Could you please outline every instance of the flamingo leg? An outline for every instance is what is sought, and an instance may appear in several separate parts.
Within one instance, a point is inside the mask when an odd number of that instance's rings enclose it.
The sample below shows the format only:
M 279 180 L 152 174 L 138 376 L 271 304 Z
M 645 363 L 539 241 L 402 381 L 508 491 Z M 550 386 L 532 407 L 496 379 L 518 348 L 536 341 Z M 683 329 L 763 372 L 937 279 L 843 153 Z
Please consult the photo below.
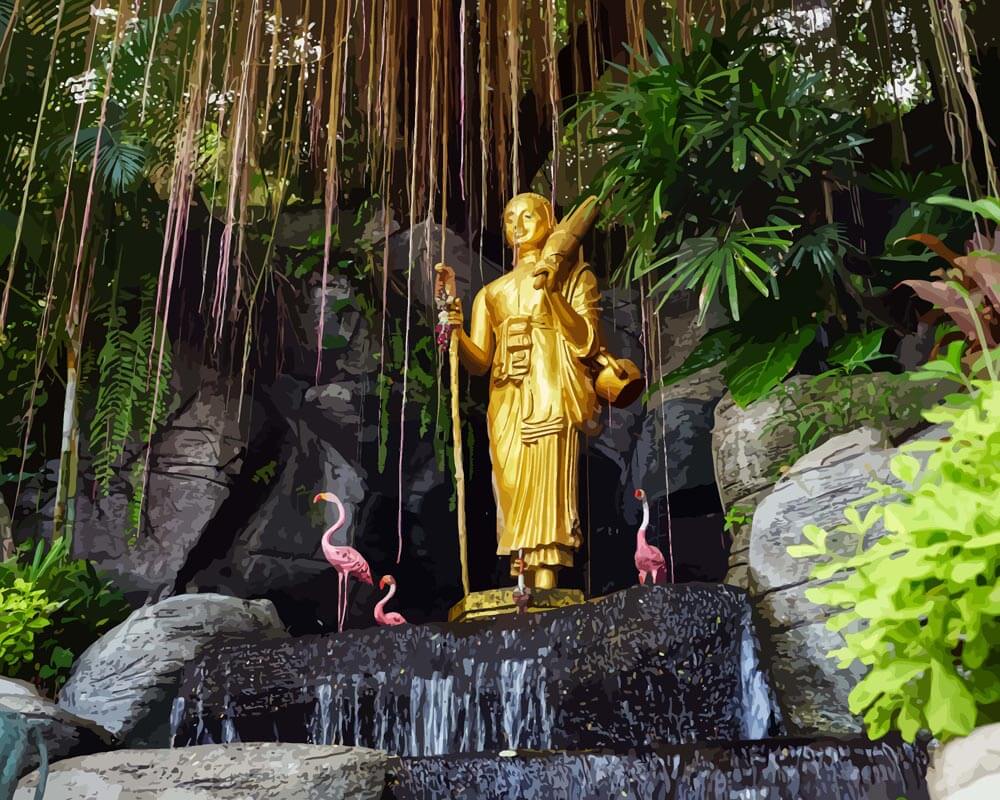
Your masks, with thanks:
M 338 632 L 343 630 L 342 614 L 343 602 L 343 590 L 344 574 L 338 570 Z
M 659 583 L 659 569 L 654 569 L 652 573 L 652 582 L 654 585 Z
M 648 574 L 644 571 L 639 571 L 638 575 L 639 579 L 639 585 L 643 585 L 645 584 L 646 574 Z
M 343 631 L 346 620 L 349 596 L 349 585 L 350 575 L 345 574 L 344 578 L 343 601 L 343 608 L 341 620 L 341 631 Z

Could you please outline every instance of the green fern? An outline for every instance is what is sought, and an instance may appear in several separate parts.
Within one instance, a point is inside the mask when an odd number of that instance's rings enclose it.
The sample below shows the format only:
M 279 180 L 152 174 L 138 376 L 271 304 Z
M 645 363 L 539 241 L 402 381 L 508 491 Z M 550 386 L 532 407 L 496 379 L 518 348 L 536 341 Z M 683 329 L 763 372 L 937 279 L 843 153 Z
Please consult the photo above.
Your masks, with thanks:
M 123 309 L 113 309 L 109 312 L 105 342 L 98 356 L 99 388 L 90 429 L 90 444 L 96 481 L 106 493 L 126 445 L 131 438 L 146 438 L 151 425 L 161 424 L 165 419 L 169 400 L 168 389 L 172 368 L 169 341 L 163 338 L 162 364 L 159 350 L 163 325 L 151 310 L 151 286 L 144 293 L 138 323 L 132 331 L 122 328 Z

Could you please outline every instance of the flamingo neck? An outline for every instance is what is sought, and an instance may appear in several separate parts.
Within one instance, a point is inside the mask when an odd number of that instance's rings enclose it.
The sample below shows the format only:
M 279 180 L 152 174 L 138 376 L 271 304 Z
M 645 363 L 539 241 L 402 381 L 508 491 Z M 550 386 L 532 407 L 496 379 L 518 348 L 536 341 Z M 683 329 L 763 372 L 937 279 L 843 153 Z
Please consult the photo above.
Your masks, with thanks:
M 650 520 L 649 502 L 644 496 L 642 500 L 643 514 L 640 528 L 643 533 L 648 528 Z
M 640 546 L 647 546 L 646 533 L 646 526 L 644 525 L 638 530 L 637 535 L 637 541 Z
M 338 520 L 328 529 L 323 533 L 322 542 L 328 546 L 334 546 L 332 539 L 333 535 L 344 525 L 346 518 L 346 511 L 341 501 L 335 496 L 331 502 L 337 507 L 339 514 Z
M 376 605 L 375 609 L 377 618 L 381 618 L 384 614 L 384 607 L 394 595 L 396 591 L 396 584 L 389 584 L 389 590 L 386 594 Z

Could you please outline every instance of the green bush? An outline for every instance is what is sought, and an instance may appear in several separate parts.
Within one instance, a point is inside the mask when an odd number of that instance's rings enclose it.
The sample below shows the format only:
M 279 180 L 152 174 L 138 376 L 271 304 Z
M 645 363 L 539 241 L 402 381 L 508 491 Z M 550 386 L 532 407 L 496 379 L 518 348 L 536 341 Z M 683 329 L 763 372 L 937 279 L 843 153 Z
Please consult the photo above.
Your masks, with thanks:
M 929 422 L 949 424 L 949 435 L 942 440 L 913 442 L 891 461 L 892 474 L 905 484 L 904 488 L 873 482 L 874 493 L 845 509 L 847 524 L 838 528 L 854 546 L 852 553 L 834 552 L 827 532 L 811 524 L 802 531 L 809 543 L 788 548 L 793 557 L 826 557 L 813 571 L 813 579 L 830 581 L 806 591 L 808 600 L 839 609 L 826 625 L 835 632 L 853 626 L 845 636 L 845 646 L 830 653 L 846 669 L 856 660 L 870 669 L 849 695 L 850 711 L 863 716 L 870 736 L 879 737 L 894 728 L 910 741 L 924 728 L 942 740 L 969 733 L 976 726 L 1000 720 L 1000 427 L 1000 383 L 976 381 L 971 395 L 953 395 L 947 404 L 923 413 Z M 886 533 L 876 541 L 866 535 L 881 521 Z M 913 452 L 928 454 L 924 468 Z
M 51 614 L 59 608 L 60 603 L 50 601 L 44 590 L 35 588 L 29 583 L 17 577 L 10 587 L 0 588 L 0 664 L 5 674 L 23 675 L 26 669 L 30 671 L 35 661 L 36 636 L 52 625 Z
M 0 563 L 0 664 L 10 676 L 32 681 L 42 688 L 54 694 L 65 682 L 74 659 L 104 632 L 125 618 L 130 609 L 121 593 L 97 573 L 91 562 L 70 559 L 66 539 L 59 539 L 50 547 L 44 542 L 23 544 L 14 557 Z

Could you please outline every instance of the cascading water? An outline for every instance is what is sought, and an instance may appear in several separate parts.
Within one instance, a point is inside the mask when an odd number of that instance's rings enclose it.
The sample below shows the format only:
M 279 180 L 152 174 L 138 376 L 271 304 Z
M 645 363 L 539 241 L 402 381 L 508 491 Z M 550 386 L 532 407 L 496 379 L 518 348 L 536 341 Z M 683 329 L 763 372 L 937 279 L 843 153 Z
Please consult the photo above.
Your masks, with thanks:
M 923 778 L 927 758 L 920 748 L 895 741 L 871 743 L 861 739 L 829 738 L 810 740 L 766 740 L 733 744 L 662 747 L 630 753 L 592 752 L 523 753 L 513 757 L 477 756 L 401 759 L 389 782 L 388 797 L 394 800 L 672 800 L 899 800 L 927 800 Z
M 743 623 L 740 646 L 740 665 L 742 700 L 742 738 L 746 740 L 754 740 L 778 733 L 781 725 L 777 703 L 759 659 L 759 646 L 748 608 Z
M 173 724 L 175 745 L 221 741 L 304 741 L 368 746 L 404 756 L 426 756 L 494 750 L 602 747 L 758 737 L 773 729 L 768 693 L 756 659 L 745 595 L 729 586 L 693 585 L 637 588 L 595 602 L 543 614 L 478 623 L 374 629 L 264 643 L 230 643 L 209 654 L 188 673 Z
M 869 742 L 863 738 L 767 739 L 782 731 L 762 666 L 746 594 L 728 585 L 686 585 L 633 588 L 594 602 L 550 612 L 460 624 L 407 625 L 270 641 L 231 641 L 218 645 L 189 667 L 170 716 L 175 746 L 228 741 L 275 741 L 368 746 L 398 755 L 384 796 L 396 800 L 748 800 L 925 800 L 926 755 L 922 748 L 891 741 Z

